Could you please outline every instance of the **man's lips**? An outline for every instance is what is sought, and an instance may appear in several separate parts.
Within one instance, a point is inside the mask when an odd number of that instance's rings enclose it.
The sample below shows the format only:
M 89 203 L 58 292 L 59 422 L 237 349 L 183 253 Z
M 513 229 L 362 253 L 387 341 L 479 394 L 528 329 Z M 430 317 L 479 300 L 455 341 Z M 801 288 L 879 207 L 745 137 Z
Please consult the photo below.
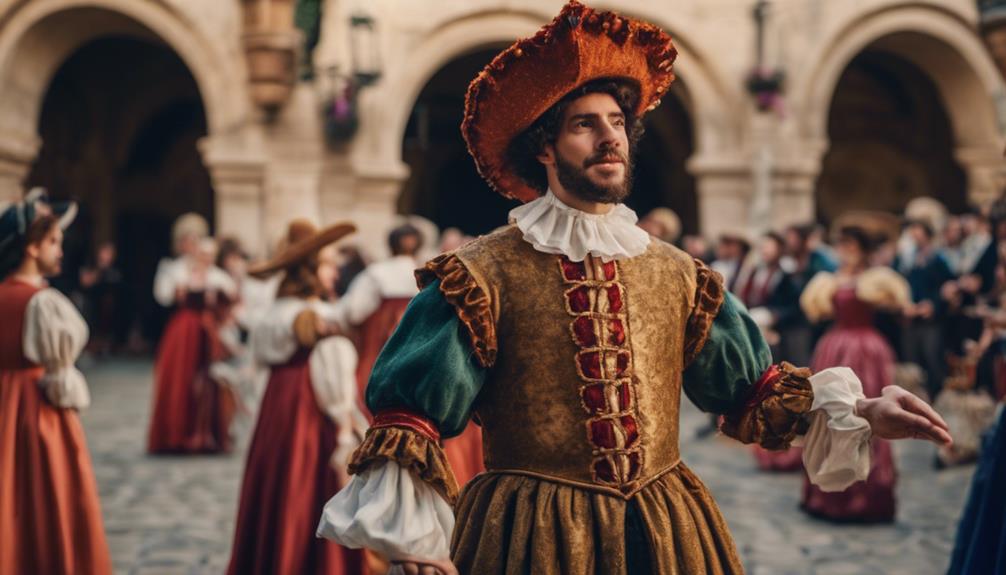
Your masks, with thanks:
M 587 166 L 588 168 L 594 165 L 610 166 L 615 165 L 623 165 L 626 163 L 624 159 L 620 157 L 616 156 L 610 156 L 608 157 L 594 159 L 588 162 Z

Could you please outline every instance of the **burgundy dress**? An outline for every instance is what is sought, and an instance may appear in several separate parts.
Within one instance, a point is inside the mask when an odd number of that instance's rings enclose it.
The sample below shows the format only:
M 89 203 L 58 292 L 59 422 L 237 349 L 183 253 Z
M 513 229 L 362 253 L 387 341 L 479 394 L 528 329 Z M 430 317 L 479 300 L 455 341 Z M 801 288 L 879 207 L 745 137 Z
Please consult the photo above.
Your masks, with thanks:
M 864 394 L 868 397 L 878 397 L 885 386 L 893 384 L 895 356 L 889 344 L 873 326 L 874 307 L 857 297 L 854 285 L 839 286 L 834 296 L 835 325 L 819 340 L 811 366 L 815 372 L 831 367 L 842 366 L 851 368 L 862 381 Z M 812 515 L 838 521 L 863 522 L 893 522 L 896 506 L 894 492 L 897 474 L 890 444 L 886 440 L 872 439 L 871 444 L 871 471 L 866 481 L 855 483 L 843 492 L 825 493 L 805 479 L 802 509 Z
M 203 292 L 190 292 L 171 318 L 161 342 L 155 368 L 155 384 L 154 403 L 148 439 L 148 451 L 152 453 L 210 453 L 227 452 L 231 449 L 230 424 L 236 409 L 235 399 L 229 389 L 213 381 L 209 375 L 210 363 L 221 358 L 222 350 L 217 333 L 218 326 L 212 309 L 207 306 Z
M 324 504 L 342 488 L 329 461 L 337 445 L 338 427 L 319 409 L 311 381 L 308 349 L 301 349 L 285 364 L 273 366 L 248 454 L 241 491 L 237 522 L 228 575 L 278 574 L 325 575 L 358 575 L 364 573 L 364 557 L 362 551 L 348 549 L 314 535 Z

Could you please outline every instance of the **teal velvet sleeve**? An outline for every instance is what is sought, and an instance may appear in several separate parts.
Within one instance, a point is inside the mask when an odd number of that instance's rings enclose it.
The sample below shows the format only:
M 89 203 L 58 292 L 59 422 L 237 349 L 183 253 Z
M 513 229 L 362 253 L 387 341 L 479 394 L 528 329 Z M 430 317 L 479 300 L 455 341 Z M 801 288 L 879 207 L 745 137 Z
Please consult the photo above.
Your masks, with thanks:
M 460 434 L 465 428 L 470 417 L 473 403 L 485 379 L 486 369 L 479 364 L 473 353 L 469 338 L 454 309 L 441 294 L 438 280 L 427 286 L 409 304 L 398 327 L 380 353 L 373 368 L 366 390 L 366 403 L 372 413 L 391 408 L 405 408 L 418 412 L 432 420 L 438 427 L 442 437 L 447 438 Z
M 732 293 L 727 293 L 719 312 L 714 320 L 708 339 L 696 358 L 684 373 L 684 391 L 691 401 L 704 411 L 721 414 L 730 412 L 746 400 L 749 390 L 772 364 L 771 352 L 760 331 L 741 302 Z

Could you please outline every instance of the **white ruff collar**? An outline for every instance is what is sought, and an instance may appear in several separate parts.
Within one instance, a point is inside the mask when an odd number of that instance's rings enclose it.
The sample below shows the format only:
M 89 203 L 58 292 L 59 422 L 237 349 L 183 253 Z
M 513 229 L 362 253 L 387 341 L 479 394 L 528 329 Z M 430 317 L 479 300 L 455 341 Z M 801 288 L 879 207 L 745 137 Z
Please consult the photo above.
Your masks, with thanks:
M 625 259 L 644 254 L 650 242 L 650 235 L 635 225 L 638 219 L 634 211 L 622 204 L 615 205 L 607 214 L 589 214 L 563 204 L 550 190 L 544 196 L 512 210 L 509 215 L 510 222 L 516 224 L 523 233 L 523 238 L 537 250 L 544 253 L 564 255 L 574 262 L 583 261 L 588 253 L 605 261 Z

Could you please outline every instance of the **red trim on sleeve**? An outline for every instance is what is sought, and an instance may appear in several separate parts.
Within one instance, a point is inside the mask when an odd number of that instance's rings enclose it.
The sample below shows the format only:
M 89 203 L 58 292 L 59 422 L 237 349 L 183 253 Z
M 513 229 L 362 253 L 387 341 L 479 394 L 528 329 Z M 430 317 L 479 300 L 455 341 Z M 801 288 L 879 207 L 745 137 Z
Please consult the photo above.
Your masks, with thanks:
M 417 412 L 401 408 L 383 410 L 377 413 L 370 428 L 403 427 L 421 434 L 434 442 L 440 442 L 440 434 L 438 429 L 434 422 L 428 418 L 421 415 Z
M 785 373 L 777 365 L 772 365 L 764 372 L 752 390 L 750 395 L 743 409 L 750 409 L 760 404 L 768 395 L 771 391 L 774 383 L 778 381 Z

